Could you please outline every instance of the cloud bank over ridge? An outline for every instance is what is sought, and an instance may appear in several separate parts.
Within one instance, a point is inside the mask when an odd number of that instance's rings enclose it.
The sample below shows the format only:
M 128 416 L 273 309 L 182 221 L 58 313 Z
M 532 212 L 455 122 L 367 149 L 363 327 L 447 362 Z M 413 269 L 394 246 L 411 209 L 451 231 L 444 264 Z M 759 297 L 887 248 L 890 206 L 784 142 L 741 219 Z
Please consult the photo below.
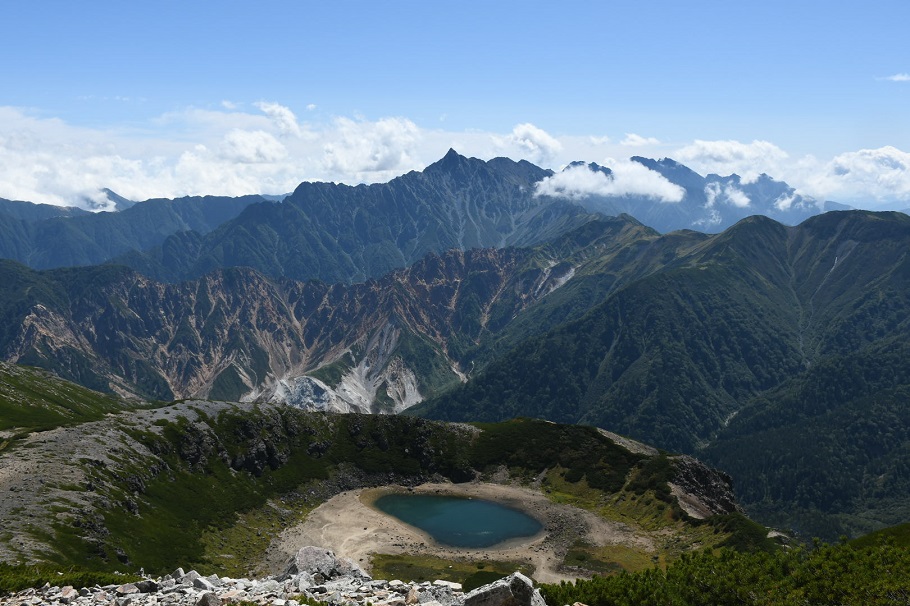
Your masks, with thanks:
M 610 159 L 607 163 L 611 171 L 609 175 L 602 171 L 592 170 L 589 166 L 581 164 L 570 166 L 538 183 L 536 194 L 575 199 L 579 199 L 591 196 L 608 196 L 612 197 L 641 196 L 658 199 L 662 202 L 673 203 L 681 201 L 685 195 L 685 191 L 658 173 L 637 162 L 626 160 L 618 161 Z
M 699 140 L 677 145 L 633 133 L 605 134 L 599 125 L 589 135 L 556 135 L 530 122 L 517 122 L 510 132 L 467 131 L 459 132 L 424 127 L 405 117 L 322 116 L 311 103 L 300 116 L 287 106 L 269 100 L 245 105 L 226 101 L 213 108 L 190 108 L 165 114 L 145 124 L 105 129 L 73 126 L 57 118 L 38 115 L 20 108 L 0 106 L 0 197 L 61 205 L 81 204 L 105 187 L 133 200 L 190 195 L 279 194 L 289 192 L 304 180 L 338 181 L 351 184 L 387 181 L 411 170 L 419 170 L 440 158 L 450 146 L 462 154 L 486 159 L 501 156 L 527 160 L 555 170 L 577 160 L 598 162 L 611 170 L 613 176 L 574 165 L 539 184 L 539 193 L 575 198 L 589 195 L 650 196 L 671 204 L 682 199 L 682 190 L 656 173 L 635 162 L 623 160 L 633 147 L 636 155 L 673 158 L 702 174 L 737 174 L 748 184 L 764 173 L 787 182 L 801 194 L 866 207 L 910 207 L 910 154 L 893 146 L 844 151 L 831 158 L 795 157 L 771 141 Z M 717 192 L 726 203 L 745 204 L 735 193 Z

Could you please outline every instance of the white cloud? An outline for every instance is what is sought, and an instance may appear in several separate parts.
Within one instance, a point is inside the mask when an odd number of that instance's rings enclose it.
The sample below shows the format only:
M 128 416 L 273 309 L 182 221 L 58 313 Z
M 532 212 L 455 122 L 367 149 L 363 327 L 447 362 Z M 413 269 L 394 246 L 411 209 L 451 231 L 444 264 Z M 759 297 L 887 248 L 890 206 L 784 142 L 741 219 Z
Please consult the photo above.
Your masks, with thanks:
M 807 179 L 810 187 L 819 192 L 819 196 L 828 199 L 838 199 L 862 204 L 872 202 L 882 203 L 899 201 L 910 202 L 910 154 L 891 146 L 876 149 L 865 149 L 838 155 Z
M 749 207 L 751 202 L 747 194 L 731 183 L 723 184 L 716 182 L 711 182 L 704 189 L 707 201 L 704 207 L 710 209 L 715 208 L 718 202 L 723 203 L 740 208 L 745 208 Z
M 288 156 L 287 149 L 274 137 L 265 131 L 249 131 L 234 129 L 226 134 L 220 148 L 220 156 L 226 159 L 244 163 L 274 163 Z
M 638 162 L 608 160 L 613 175 L 591 170 L 587 165 L 575 165 L 542 180 L 536 186 L 536 195 L 544 195 L 574 199 L 579 199 L 594 195 L 603 196 L 642 196 L 655 198 L 663 202 L 673 203 L 681 201 L 686 193 L 682 188 L 672 183 L 658 173 L 649 169 Z
M 652 137 L 644 137 L 640 135 L 632 133 L 626 133 L 625 137 L 619 144 L 628 147 L 641 147 L 653 145 L 659 145 L 660 141 L 656 138 Z
M 773 204 L 775 208 L 781 211 L 785 211 L 789 210 L 797 199 L 797 194 L 787 194 L 785 193 L 778 197 Z
M 408 170 L 418 167 L 419 163 L 416 159 L 416 147 L 421 138 L 421 131 L 412 121 L 402 118 L 384 118 L 374 122 L 339 117 L 335 122 L 335 132 L 329 134 L 329 142 L 324 145 L 324 165 L 329 172 L 343 178 L 350 175 L 357 175 L 359 180 L 366 173 L 380 173 L 390 178 Z
M 899 73 L 884 78 L 884 80 L 895 82 L 910 82 L 910 74 L 906 73 Z
M 306 106 L 306 110 L 309 111 L 313 111 L 317 109 L 317 105 L 312 103 L 311 103 Z
M 739 175 L 745 183 L 754 182 L 760 174 L 765 173 L 781 179 L 782 168 L 790 157 L 786 152 L 771 142 L 756 140 L 748 144 L 733 140 L 710 141 L 696 140 L 695 142 L 674 152 L 674 158 L 703 175 L 713 173 L 724 175 L 735 173 Z
M 511 134 L 507 138 L 494 137 L 494 141 L 502 148 L 512 147 L 517 148 L 522 157 L 538 163 L 544 163 L 553 160 L 563 149 L 562 144 L 544 130 L 530 123 L 523 123 L 515 126 Z
M 105 187 L 133 200 L 190 195 L 232 195 L 290 192 L 303 180 L 330 180 L 354 184 L 386 181 L 410 170 L 418 170 L 439 159 L 450 146 L 465 155 L 486 159 L 501 155 L 557 166 L 571 161 L 626 156 L 630 149 L 606 137 L 581 135 L 554 137 L 532 124 L 519 124 L 508 132 L 446 131 L 434 119 L 435 129 L 424 129 L 404 117 L 364 118 L 336 117 L 303 125 L 289 107 L 265 101 L 252 109 L 229 101 L 217 109 L 189 108 L 165 114 L 138 125 L 107 129 L 76 127 L 57 118 L 39 116 L 23 109 L 0 106 L 0 197 L 63 205 L 82 205 L 86 199 L 101 201 L 96 192 Z M 860 207 L 910 206 L 910 160 L 907 153 L 894 147 L 849 151 L 828 159 L 793 157 L 769 141 L 698 141 L 667 154 L 701 173 L 740 174 L 745 183 L 764 172 L 795 187 L 798 193 L 822 200 L 834 200 Z M 669 202 L 680 198 L 682 191 L 637 163 L 613 162 L 614 178 L 577 171 L 555 176 L 540 188 L 543 193 L 574 197 L 589 195 L 649 195 Z M 733 192 L 722 203 L 746 203 Z M 776 202 L 780 209 L 796 202 L 784 196 Z
M 302 136 L 303 133 L 298 123 L 295 115 L 288 107 L 275 103 L 266 102 L 258 102 L 254 105 L 270 118 L 278 129 L 281 134 L 286 135 L 292 135 L 298 137 Z

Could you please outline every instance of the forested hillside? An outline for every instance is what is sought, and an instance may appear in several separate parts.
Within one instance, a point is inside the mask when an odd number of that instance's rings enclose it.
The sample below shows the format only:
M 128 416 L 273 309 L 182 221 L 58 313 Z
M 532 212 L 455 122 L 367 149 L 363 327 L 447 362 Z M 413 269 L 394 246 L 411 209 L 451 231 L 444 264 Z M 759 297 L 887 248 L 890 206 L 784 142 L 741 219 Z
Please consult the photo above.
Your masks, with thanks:
M 839 533 L 855 534 L 904 520 L 907 479 L 902 438 L 908 426 L 899 402 L 908 382 L 908 366 L 903 344 L 907 342 L 910 283 L 910 217 L 897 213 L 846 212 L 821 215 L 791 229 L 761 217 L 750 218 L 719 235 L 704 240 L 659 271 L 621 287 L 580 318 L 521 342 L 492 363 L 467 384 L 414 409 L 415 413 L 446 420 L 476 419 L 495 420 L 521 414 L 601 426 L 665 447 L 704 455 L 734 475 L 748 509 L 768 515 L 765 520 L 834 539 Z M 803 512 L 789 518 L 791 505 Z

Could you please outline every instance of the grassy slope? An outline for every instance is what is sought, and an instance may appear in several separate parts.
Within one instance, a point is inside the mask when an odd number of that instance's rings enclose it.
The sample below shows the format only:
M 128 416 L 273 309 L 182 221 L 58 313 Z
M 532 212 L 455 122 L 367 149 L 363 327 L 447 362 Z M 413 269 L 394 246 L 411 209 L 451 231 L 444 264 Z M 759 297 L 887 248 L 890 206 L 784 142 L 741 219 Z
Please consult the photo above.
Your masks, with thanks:
M 120 423 L 121 439 L 104 466 L 88 459 L 74 462 L 84 470 L 93 492 L 86 494 L 84 485 L 69 488 L 105 504 L 93 511 L 72 508 L 62 501 L 55 509 L 58 521 L 53 534 L 41 537 L 48 546 L 47 561 L 61 567 L 79 566 L 102 571 L 133 569 L 164 572 L 178 564 L 210 572 L 244 574 L 268 544 L 260 536 L 299 520 L 320 501 L 345 488 L 443 477 L 458 482 L 507 467 L 512 477 L 529 482 L 544 476 L 544 488 L 554 500 L 578 504 L 619 518 L 648 532 L 659 530 L 676 541 L 661 547 L 660 562 L 678 557 L 690 544 L 719 545 L 732 535 L 728 530 L 688 522 L 666 488 L 666 458 L 652 459 L 624 450 L 591 428 L 525 420 L 483 426 L 478 430 L 407 417 L 320 414 L 279 407 L 253 409 L 228 406 L 222 413 L 209 415 L 206 402 L 180 404 L 182 414 L 170 414 L 170 407 L 156 410 L 154 423 L 139 415 L 109 423 Z M 648 555 L 587 553 L 592 568 L 604 563 L 634 569 L 653 564 Z
M 107 413 L 127 409 L 134 405 L 108 395 L 101 394 L 61 379 L 45 371 L 0 362 L 0 430 L 16 430 L 16 433 L 47 430 L 55 427 L 100 419 Z

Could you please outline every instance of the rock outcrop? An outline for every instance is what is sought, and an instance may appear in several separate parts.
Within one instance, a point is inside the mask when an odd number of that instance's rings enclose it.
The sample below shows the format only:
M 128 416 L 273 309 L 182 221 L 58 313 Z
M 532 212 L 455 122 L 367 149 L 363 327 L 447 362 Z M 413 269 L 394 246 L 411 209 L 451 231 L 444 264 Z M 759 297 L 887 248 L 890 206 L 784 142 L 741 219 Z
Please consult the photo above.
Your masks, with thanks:
M 284 574 L 262 579 L 236 579 L 214 575 L 204 576 L 193 570 L 186 572 L 181 568 L 161 578 L 128 583 L 77 589 L 71 586 L 57 587 L 48 584 L 39 589 L 30 589 L 0 598 L 0 606 L 56 606 L 61 604 L 76 606 L 155 606 L 161 604 L 176 606 L 218 606 L 240 602 L 271 606 L 298 606 L 316 601 L 333 606 L 356 606 L 369 604 L 373 606 L 546 606 L 544 600 L 527 577 L 517 572 L 503 579 L 464 594 L 460 584 L 441 580 L 430 582 L 404 582 L 400 580 L 374 580 L 352 561 L 336 557 L 332 551 L 316 547 L 305 547 L 292 557 Z
M 679 455 L 672 458 L 676 474 L 669 484 L 672 493 L 676 496 L 681 507 L 692 517 L 702 519 L 718 514 L 724 514 L 741 511 L 735 500 L 732 479 L 728 474 L 711 467 L 688 455 Z

